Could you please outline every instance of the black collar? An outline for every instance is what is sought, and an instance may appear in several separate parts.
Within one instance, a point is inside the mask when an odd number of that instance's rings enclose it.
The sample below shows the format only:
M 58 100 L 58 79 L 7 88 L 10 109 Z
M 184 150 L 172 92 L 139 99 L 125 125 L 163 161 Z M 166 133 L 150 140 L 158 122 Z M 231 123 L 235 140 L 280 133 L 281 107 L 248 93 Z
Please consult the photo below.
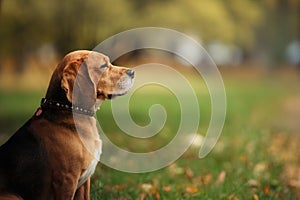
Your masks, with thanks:
M 95 115 L 95 111 L 78 106 L 74 105 L 71 103 L 64 104 L 58 101 L 48 99 L 44 98 L 42 98 L 41 103 L 41 108 L 44 109 L 50 108 L 51 109 L 56 109 L 61 110 L 78 113 L 78 114 L 82 114 L 90 116 L 94 116 Z

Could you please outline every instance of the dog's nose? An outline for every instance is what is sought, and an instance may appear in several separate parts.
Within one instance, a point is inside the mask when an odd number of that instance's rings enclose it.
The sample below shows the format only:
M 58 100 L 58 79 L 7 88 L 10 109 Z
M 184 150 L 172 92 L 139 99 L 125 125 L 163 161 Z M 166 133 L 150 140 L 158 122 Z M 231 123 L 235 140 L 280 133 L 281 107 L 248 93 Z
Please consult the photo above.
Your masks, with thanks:
M 134 70 L 128 69 L 126 72 L 126 74 L 132 78 L 134 77 Z

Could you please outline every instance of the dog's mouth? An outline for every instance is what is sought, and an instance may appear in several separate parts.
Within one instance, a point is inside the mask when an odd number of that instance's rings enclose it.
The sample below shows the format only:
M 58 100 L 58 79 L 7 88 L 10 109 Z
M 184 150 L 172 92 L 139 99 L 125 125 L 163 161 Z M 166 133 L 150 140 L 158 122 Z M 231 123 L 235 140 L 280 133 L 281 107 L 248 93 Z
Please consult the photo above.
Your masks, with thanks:
M 126 93 L 122 94 L 109 94 L 107 95 L 107 99 L 109 99 L 110 100 L 115 98 L 115 97 L 124 95 Z
M 126 92 L 122 93 L 110 94 L 98 93 L 97 97 L 98 95 L 98 98 L 102 98 L 106 99 L 111 100 L 119 96 L 122 96 L 126 94 L 128 92 Z
M 98 89 L 97 94 L 97 98 L 104 100 L 106 99 L 111 100 L 115 98 L 115 97 L 122 96 L 128 93 L 133 84 L 133 78 L 128 79 L 128 78 L 124 77 L 126 78 L 121 77 L 121 80 L 120 80 L 115 83 L 115 87 L 112 89 L 104 90 L 100 88 Z

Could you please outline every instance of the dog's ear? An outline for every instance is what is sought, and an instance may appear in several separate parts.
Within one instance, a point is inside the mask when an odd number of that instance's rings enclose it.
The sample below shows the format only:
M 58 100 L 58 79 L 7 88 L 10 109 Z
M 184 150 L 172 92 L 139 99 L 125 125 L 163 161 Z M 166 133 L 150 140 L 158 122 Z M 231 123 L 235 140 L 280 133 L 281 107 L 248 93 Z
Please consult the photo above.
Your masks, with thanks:
M 109 65 L 109 58 L 103 55 L 99 56 L 100 54 L 96 52 L 92 52 L 89 56 L 86 61 L 87 65 L 87 69 L 90 79 L 92 82 L 94 86 L 95 99 L 96 97 L 97 99 L 97 90 L 98 84 L 103 73 Z
M 72 102 L 72 97 L 74 85 L 74 81 L 75 82 L 78 70 L 79 67 L 77 62 L 71 62 L 73 63 L 68 63 L 63 70 L 61 82 L 61 85 L 62 89 L 66 92 L 66 96 L 69 101 Z
M 90 53 L 88 57 L 82 58 L 78 60 L 73 61 L 67 64 L 64 69 L 62 74 L 61 85 L 62 89 L 65 91 L 67 99 L 74 104 L 83 106 L 88 108 L 94 105 L 96 101 L 97 97 L 97 89 L 98 83 L 105 68 L 104 66 L 108 65 L 109 61 L 107 57 L 103 56 L 99 56 L 99 53 Z
M 77 60 L 72 62 L 64 68 L 61 82 L 61 86 L 64 90 L 66 92 L 66 96 L 69 101 L 74 104 L 80 106 L 87 108 L 91 108 L 95 104 L 96 98 L 96 82 L 93 80 L 97 79 L 95 69 L 87 63 L 88 58 L 83 59 Z

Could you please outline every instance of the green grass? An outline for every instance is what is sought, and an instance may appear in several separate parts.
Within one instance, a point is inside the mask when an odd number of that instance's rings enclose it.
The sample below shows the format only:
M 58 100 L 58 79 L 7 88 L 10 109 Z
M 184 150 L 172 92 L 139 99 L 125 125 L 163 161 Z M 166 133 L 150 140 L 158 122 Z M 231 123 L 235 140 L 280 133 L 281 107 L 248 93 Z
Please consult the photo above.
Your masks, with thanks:
M 294 78 L 275 76 L 263 76 L 243 78 L 231 76 L 224 76 L 224 80 L 227 94 L 227 115 L 225 125 L 221 136 L 213 151 L 202 160 L 197 157 L 199 149 L 190 147 L 188 151 L 175 162 L 164 168 L 153 172 L 138 174 L 125 173 L 110 168 L 102 164 L 99 165 L 92 179 L 91 193 L 92 199 L 221 199 L 298 199 L 300 193 L 299 186 L 292 184 L 294 180 L 299 180 L 295 172 L 299 169 L 300 159 L 298 154 L 300 146 L 299 130 L 290 128 L 283 121 L 289 121 L 289 113 L 285 113 L 284 106 L 289 97 L 300 97 L 299 86 L 299 80 Z M 151 105 L 159 103 L 164 106 L 168 116 L 165 126 L 158 134 L 148 139 L 140 139 L 131 137 L 123 133 L 114 121 L 111 111 L 110 102 L 105 102 L 98 113 L 98 117 L 101 126 L 112 142 L 125 149 L 135 152 L 148 152 L 161 148 L 172 140 L 178 128 L 181 113 L 178 102 L 173 94 L 165 89 L 155 86 L 138 90 L 131 98 L 129 108 L 133 120 L 139 125 L 147 125 L 150 121 L 148 111 Z M 33 114 L 39 103 L 39 99 L 43 96 L 43 92 L 2 92 L 0 94 L 0 131 L 2 140 L 19 126 Z M 202 81 L 192 79 L 193 86 L 200 89 L 197 94 L 201 111 L 201 122 L 197 133 L 204 135 L 210 119 L 210 103 L 208 94 Z

